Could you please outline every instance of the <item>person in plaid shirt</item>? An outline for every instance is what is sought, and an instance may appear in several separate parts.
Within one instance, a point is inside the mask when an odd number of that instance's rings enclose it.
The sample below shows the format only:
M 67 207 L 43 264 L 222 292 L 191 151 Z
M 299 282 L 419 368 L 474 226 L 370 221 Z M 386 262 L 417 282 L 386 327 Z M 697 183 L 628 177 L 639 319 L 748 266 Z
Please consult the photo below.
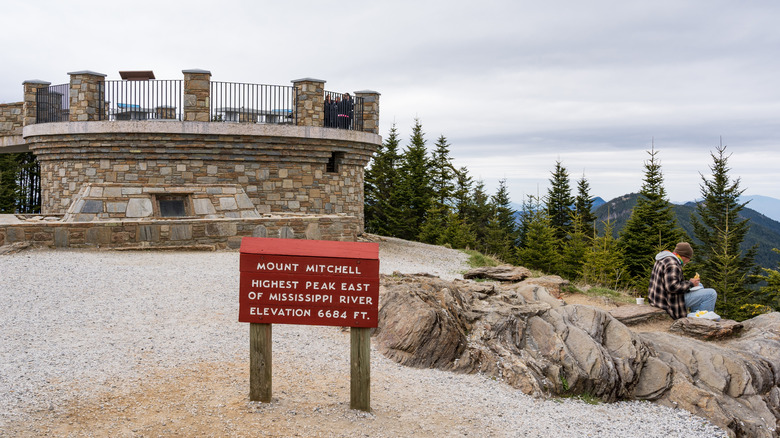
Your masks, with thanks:
M 662 251 L 656 255 L 648 290 L 648 300 L 651 305 L 663 309 L 674 319 L 687 317 L 689 307 L 693 313 L 701 310 L 714 311 L 717 294 L 715 290 L 701 287 L 698 276 L 688 280 L 683 278 L 682 266 L 689 263 L 694 254 L 691 245 L 686 242 L 681 242 L 676 245 L 674 252 Z

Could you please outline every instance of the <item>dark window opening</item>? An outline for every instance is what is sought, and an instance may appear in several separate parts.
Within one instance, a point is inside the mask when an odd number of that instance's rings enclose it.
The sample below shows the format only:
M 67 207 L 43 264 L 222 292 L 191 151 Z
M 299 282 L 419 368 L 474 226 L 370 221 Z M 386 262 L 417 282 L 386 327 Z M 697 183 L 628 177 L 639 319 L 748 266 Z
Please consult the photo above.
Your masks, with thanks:
M 158 196 L 157 198 L 159 209 L 160 217 L 178 217 L 187 216 L 187 205 L 185 196 L 166 195 L 164 196 Z
M 339 173 L 339 166 L 343 158 L 344 154 L 343 152 L 332 152 L 331 156 L 326 166 L 326 172 L 331 173 Z

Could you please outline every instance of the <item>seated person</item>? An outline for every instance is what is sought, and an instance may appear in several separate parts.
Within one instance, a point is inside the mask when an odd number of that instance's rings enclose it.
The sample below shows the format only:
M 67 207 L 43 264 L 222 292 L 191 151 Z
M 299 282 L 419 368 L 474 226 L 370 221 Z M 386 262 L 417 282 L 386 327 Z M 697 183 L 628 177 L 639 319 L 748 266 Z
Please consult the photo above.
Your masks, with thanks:
M 676 245 L 674 252 L 664 251 L 657 254 L 655 258 L 655 263 L 652 270 L 648 294 L 649 303 L 654 306 L 665 310 L 674 319 L 687 317 L 689 307 L 692 313 L 703 310 L 714 312 L 717 295 L 716 290 L 701 287 L 698 274 L 689 280 L 683 279 L 682 267 L 689 262 L 693 256 L 692 246 L 686 242 L 681 242 Z

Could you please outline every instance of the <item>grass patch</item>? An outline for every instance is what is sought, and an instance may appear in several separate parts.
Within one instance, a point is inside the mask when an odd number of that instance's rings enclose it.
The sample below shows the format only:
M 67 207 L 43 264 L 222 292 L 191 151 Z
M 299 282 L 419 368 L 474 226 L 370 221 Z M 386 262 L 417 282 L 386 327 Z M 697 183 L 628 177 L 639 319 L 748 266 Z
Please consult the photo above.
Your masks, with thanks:
M 585 293 L 591 296 L 604 296 L 612 298 L 617 298 L 623 296 L 620 292 L 608 288 L 602 287 L 590 287 Z
M 498 266 L 503 263 L 494 257 L 484 255 L 477 251 L 465 249 L 466 250 L 460 250 L 470 256 L 467 262 L 471 268 L 488 267 L 493 267 Z

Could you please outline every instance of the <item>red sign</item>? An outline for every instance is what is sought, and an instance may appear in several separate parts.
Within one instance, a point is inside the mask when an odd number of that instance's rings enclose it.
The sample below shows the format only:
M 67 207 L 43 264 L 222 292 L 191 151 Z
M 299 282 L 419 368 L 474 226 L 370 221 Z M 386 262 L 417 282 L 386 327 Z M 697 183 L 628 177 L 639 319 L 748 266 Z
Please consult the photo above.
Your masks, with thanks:
M 240 262 L 239 322 L 262 323 L 275 323 L 361 327 L 378 327 L 379 271 L 378 244 L 374 243 L 258 238 L 247 237 L 242 240 Z

